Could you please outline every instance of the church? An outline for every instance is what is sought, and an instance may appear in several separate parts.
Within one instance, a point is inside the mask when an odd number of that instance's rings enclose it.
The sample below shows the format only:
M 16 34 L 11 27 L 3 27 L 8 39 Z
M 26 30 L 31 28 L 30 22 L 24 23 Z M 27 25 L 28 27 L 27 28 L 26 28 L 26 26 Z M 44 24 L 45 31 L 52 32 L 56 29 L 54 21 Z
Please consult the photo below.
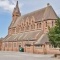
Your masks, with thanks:
M 19 51 L 20 46 L 21 47 L 24 48 L 24 52 L 35 53 L 47 53 L 47 49 L 49 49 L 49 39 L 47 34 L 49 30 L 48 31 L 48 26 L 51 27 L 55 26 L 55 22 L 58 17 L 54 10 L 52 6 L 48 3 L 46 7 L 40 9 L 29 13 L 24 15 L 21 14 L 18 4 L 18 0 L 12 14 L 12 20 L 10 26 L 8 28 L 8 33 L 6 37 L 4 38 L 3 38 L 2 42 L 2 46 L 1 50 L 4 51 Z

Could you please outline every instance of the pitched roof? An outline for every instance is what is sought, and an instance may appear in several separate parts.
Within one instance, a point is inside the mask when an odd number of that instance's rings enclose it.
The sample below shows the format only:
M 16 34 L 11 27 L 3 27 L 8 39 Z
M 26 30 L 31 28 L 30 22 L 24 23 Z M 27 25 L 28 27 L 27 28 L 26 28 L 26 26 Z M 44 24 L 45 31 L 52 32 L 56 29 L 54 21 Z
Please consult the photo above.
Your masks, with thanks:
M 14 27 L 18 25 L 23 21 L 25 21 L 28 16 L 29 20 L 33 17 L 32 16 L 34 17 L 36 22 L 39 21 L 41 21 L 49 19 L 57 19 L 58 16 L 56 14 L 53 8 L 51 7 L 53 6 L 48 5 L 47 7 L 40 9 L 30 13 L 24 15 L 19 17 L 18 18 L 15 23 L 10 26 L 13 27 Z
M 39 38 L 42 33 L 42 31 L 41 30 L 37 30 L 35 31 L 25 32 L 22 37 L 19 37 L 18 40 L 35 40 Z
M 21 23 L 22 21 L 26 21 L 27 16 L 30 21 L 32 17 L 32 15 L 35 19 L 36 20 L 38 21 L 39 19 L 41 22 L 45 9 L 47 8 L 42 8 L 44 9 L 40 9 L 30 13 L 26 14 L 22 16 L 17 19 L 14 25 L 11 25 L 14 27 Z
M 7 37 L 3 39 L 3 42 L 13 41 L 17 41 L 16 38 L 17 37 L 15 33 L 14 35 L 8 36 Z
M 43 16 L 43 20 L 52 19 L 57 19 L 58 17 L 55 12 L 53 8 L 51 7 L 53 6 L 48 5 L 45 11 Z
M 47 34 L 42 34 L 42 36 L 37 40 L 35 44 L 46 44 L 44 43 L 49 42 L 49 39 Z
M 9 28 L 18 26 L 18 24 L 19 26 L 22 21 L 26 21 L 27 17 L 28 17 L 30 21 L 31 20 L 32 16 L 34 17 L 36 22 L 39 21 L 41 21 L 50 19 L 54 20 L 52 19 L 57 19 L 58 17 L 55 12 L 51 5 L 48 5 L 47 7 L 34 11 L 30 13 L 24 15 L 17 18 L 16 22 L 14 22 L 12 21 L 9 27 Z
M 42 32 L 41 30 L 36 30 L 36 31 L 24 32 L 18 34 L 14 34 L 10 36 L 5 37 L 3 41 L 18 41 L 27 40 L 32 41 L 30 40 L 35 40 L 39 38 L 41 36 Z

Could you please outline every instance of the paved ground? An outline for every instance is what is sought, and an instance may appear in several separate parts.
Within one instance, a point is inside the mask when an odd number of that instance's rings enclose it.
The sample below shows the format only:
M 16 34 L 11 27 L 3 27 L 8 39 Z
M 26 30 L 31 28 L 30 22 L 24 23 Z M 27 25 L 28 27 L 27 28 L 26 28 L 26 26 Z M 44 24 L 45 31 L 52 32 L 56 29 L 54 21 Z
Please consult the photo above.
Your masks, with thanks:
M 0 60 L 60 60 L 60 59 L 56 58 L 53 58 L 53 55 L 47 55 L 35 54 L 28 53 L 16 52 L 5 52 L 7 51 L 3 52 L 5 51 L 0 51 Z

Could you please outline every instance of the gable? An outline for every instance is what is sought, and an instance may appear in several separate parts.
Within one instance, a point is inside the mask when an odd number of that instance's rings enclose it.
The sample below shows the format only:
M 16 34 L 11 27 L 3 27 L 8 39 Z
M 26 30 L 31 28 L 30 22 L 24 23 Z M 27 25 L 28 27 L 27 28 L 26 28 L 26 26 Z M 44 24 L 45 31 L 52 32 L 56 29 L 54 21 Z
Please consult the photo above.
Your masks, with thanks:
M 58 17 L 55 12 L 53 8 L 51 7 L 53 6 L 47 6 L 47 7 L 43 16 L 43 20 L 52 19 L 57 19 Z

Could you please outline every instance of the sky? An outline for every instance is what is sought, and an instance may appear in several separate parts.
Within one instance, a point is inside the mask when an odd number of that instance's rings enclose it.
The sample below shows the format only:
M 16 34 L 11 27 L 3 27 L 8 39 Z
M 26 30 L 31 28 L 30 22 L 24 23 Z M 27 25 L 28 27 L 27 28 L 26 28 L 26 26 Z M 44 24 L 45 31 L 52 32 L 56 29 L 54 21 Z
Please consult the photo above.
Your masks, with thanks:
M 8 33 L 8 28 L 12 20 L 12 14 L 13 10 L 16 5 L 16 2 L 17 0 L 0 0 L 0 38 L 3 37 L 5 37 Z M 60 0 L 18 0 L 19 3 L 19 6 L 21 14 L 23 15 L 31 12 L 42 8 L 47 6 L 47 3 L 51 3 L 50 4 L 53 8 L 58 16 L 60 17 Z

